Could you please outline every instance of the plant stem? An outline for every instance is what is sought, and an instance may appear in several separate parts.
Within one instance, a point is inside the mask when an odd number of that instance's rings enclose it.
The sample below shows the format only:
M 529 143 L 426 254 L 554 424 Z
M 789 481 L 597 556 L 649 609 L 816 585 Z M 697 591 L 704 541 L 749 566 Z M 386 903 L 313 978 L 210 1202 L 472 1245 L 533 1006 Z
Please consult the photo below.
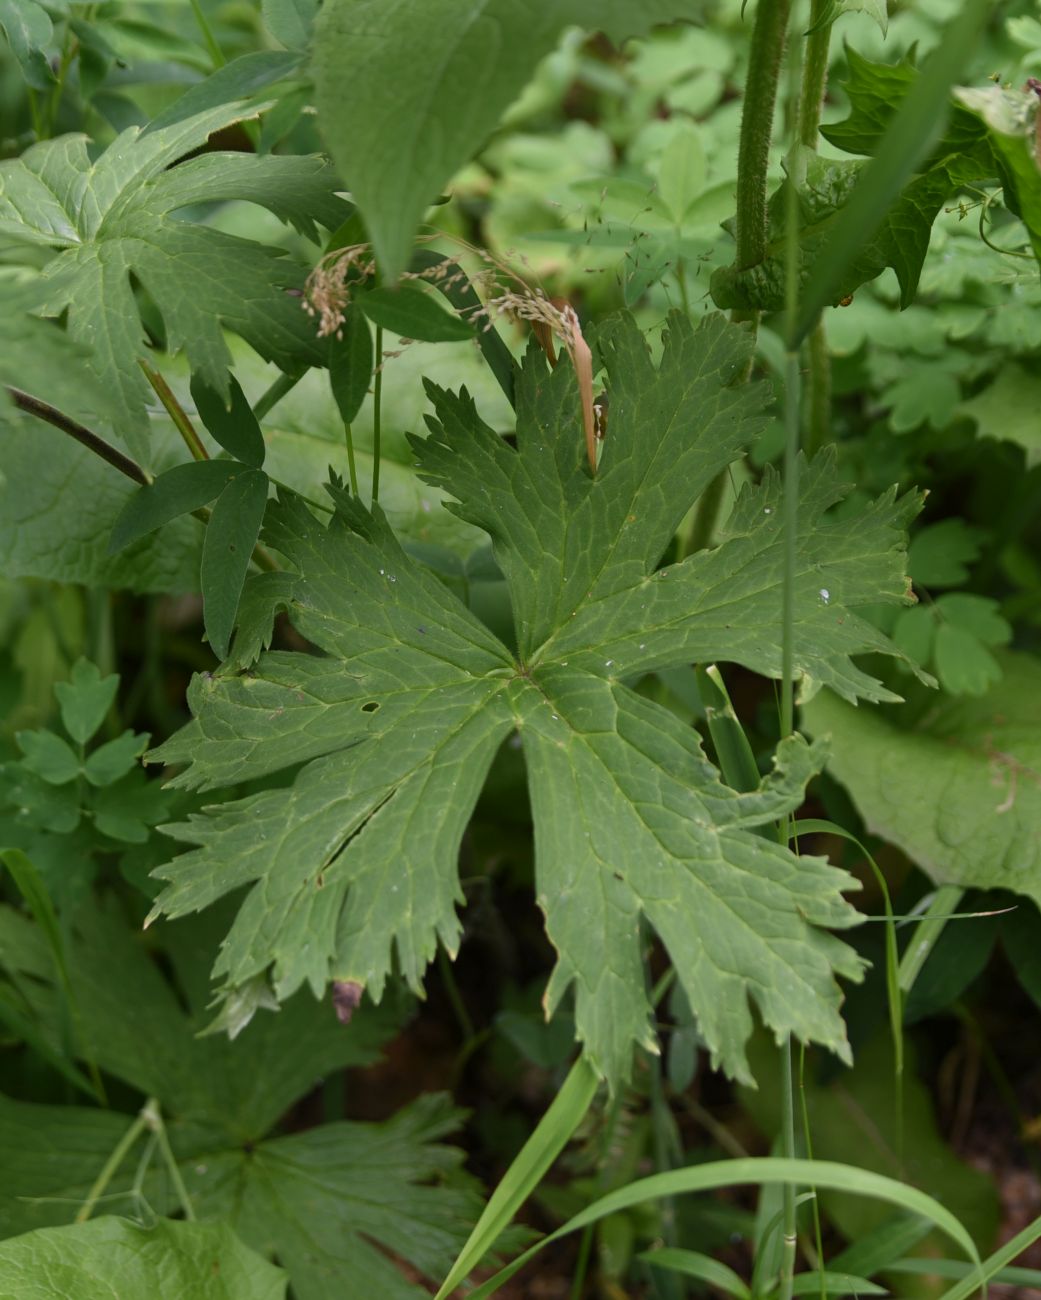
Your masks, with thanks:
M 81 443 L 119 471 L 140 485 L 149 486 L 153 480 L 150 474 L 129 457 L 105 441 L 98 435 L 49 404 L 14 387 L 8 387 L 7 392 L 18 408 L 52 425 Z
M 355 457 L 353 433 L 351 424 L 345 424 L 345 438 L 347 453 L 351 491 L 354 496 L 358 496 L 358 480 Z
M 199 0 L 190 0 L 192 10 L 215 69 L 222 67 L 227 61 L 217 41 Z
M 796 1215 L 796 1186 L 792 1183 L 785 1183 L 783 1189 L 783 1224 L 782 1257 L 779 1294 L 782 1300 L 792 1300 L 797 1242 Z M 795 1155 L 793 1064 L 791 1038 L 788 1034 L 781 1051 L 782 1079 L 782 1155 L 791 1160 Z
M 789 737 L 794 729 L 794 635 L 798 526 L 800 415 L 800 372 L 797 345 L 792 343 L 798 314 L 799 280 L 799 208 L 793 177 L 789 180 L 785 220 L 785 427 L 786 431 L 783 486 L 783 576 L 782 599 L 781 738 Z M 796 1185 L 790 1181 L 783 1187 L 783 1241 L 779 1292 L 780 1300 L 792 1300 L 797 1246 Z M 789 1033 L 782 1048 L 782 1153 L 789 1160 L 795 1157 L 795 1109 L 793 1079 L 792 1041 Z M 798 86 L 798 51 L 793 48 L 788 70 L 793 98 Z M 783 843 L 788 843 L 787 817 L 782 825 Z M 767 0 L 760 0 L 761 9 Z
M 820 118 L 827 83 L 831 29 L 832 23 L 826 16 L 832 0 L 811 0 L 810 33 L 805 43 L 797 120 L 798 142 L 807 148 L 816 151 L 818 144 Z
M 375 344 L 376 362 L 374 384 L 373 419 L 373 464 L 371 501 L 374 505 L 378 502 L 380 474 L 381 438 L 382 375 L 383 367 L 383 331 L 381 326 L 377 325 L 375 333 Z
M 186 1220 L 194 1222 L 195 1216 L 193 1206 L 178 1164 L 170 1146 L 168 1135 L 157 1099 L 150 1098 L 143 1109 L 142 1114 L 150 1130 L 154 1133 Z
M 791 0 L 759 0 L 752 34 L 748 73 L 746 79 L 739 145 L 736 197 L 736 265 L 740 271 L 756 265 L 765 260 L 767 235 L 766 196 L 768 167 L 779 78 L 783 58 Z
M 279 375 L 257 401 L 253 408 L 253 414 L 259 423 L 269 413 L 280 400 L 300 382 L 304 372 L 294 374 L 283 373 Z
M 86 1199 L 73 1221 L 78 1224 L 86 1222 L 90 1217 L 96 1204 L 115 1175 L 126 1156 L 140 1136 L 149 1126 L 145 1113 L 155 1100 L 150 1098 L 113 1150 L 88 1193 Z
M 830 355 L 824 323 L 821 318 L 810 333 L 807 348 L 807 357 L 805 419 L 805 447 L 808 457 L 813 455 L 832 440 L 831 413 L 831 378 Z
M 711 480 L 698 499 L 689 534 L 685 540 L 681 539 L 680 560 L 709 547 L 712 540 L 725 490 L 728 469 L 724 468 Z
M 194 460 L 209 460 L 209 455 L 191 421 L 176 397 L 160 373 L 148 365 L 144 359 L 138 358 L 139 364 L 144 374 L 181 436 Z
M 797 115 L 798 141 L 805 148 L 816 151 L 819 143 L 819 125 L 827 82 L 832 22 L 826 18 L 831 0 L 811 0 L 810 34 L 806 41 Z M 805 437 L 807 454 L 812 455 L 831 440 L 831 382 L 830 359 L 824 324 L 821 317 L 811 333 L 808 341 L 806 421 Z

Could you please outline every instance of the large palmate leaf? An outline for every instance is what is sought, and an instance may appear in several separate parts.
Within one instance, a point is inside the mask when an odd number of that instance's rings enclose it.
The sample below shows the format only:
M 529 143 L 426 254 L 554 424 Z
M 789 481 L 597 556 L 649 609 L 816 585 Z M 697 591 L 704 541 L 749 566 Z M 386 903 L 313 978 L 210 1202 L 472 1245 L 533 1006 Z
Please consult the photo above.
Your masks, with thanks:
M 356 981 L 378 997 L 394 961 L 415 988 L 439 940 L 453 953 L 459 942 L 457 854 L 460 838 L 498 745 L 515 728 L 523 740 L 535 816 L 538 900 L 560 959 L 547 996 L 550 1010 L 573 985 L 578 1031 L 596 1067 L 614 1081 L 628 1073 L 633 1041 L 653 1046 L 641 961 L 644 920 L 665 942 L 713 1055 L 732 1073 L 747 1077 L 743 1043 L 751 1029 L 750 997 L 772 1028 L 845 1049 L 833 971 L 856 975 L 857 959 L 821 927 L 852 925 L 856 915 L 840 896 L 851 880 L 819 859 L 798 858 L 752 831 L 795 807 L 822 754 L 796 739 L 780 748 L 775 772 L 752 794 L 727 789 L 701 751 L 697 734 L 629 685 L 644 672 L 697 659 L 728 659 L 776 676 L 780 671 L 782 539 L 777 478 L 742 493 L 722 546 L 654 572 L 690 502 L 762 427 L 763 389 L 738 382 L 752 342 L 745 331 L 713 316 L 696 328 L 676 314 L 657 369 L 632 320 L 621 318 L 602 332 L 612 403 L 611 432 L 595 479 L 585 465 L 579 394 L 568 366 L 549 373 L 538 354 L 529 355 L 519 382 L 517 450 L 483 424 L 469 398 L 432 388 L 431 437 L 413 440 L 422 474 L 457 497 L 456 512 L 487 530 L 510 588 L 518 649 L 515 655 L 402 550 L 383 519 L 333 484 L 336 515 L 326 528 L 290 495 L 273 508 L 267 539 L 293 570 L 252 580 L 233 664 L 249 665 L 268 636 L 273 608 L 281 605 L 326 658 L 268 652 L 245 674 L 195 678 L 189 699 L 196 719 L 156 754 L 170 764 L 186 764 L 178 783 L 208 788 L 307 761 L 292 786 L 221 807 L 171 831 L 197 847 L 160 871 L 170 882 L 155 912 L 181 916 L 253 881 L 215 968 L 229 992 L 265 975 L 280 998 L 308 983 L 319 993 L 331 978 Z M 826 456 L 803 471 L 794 658 L 802 678 L 829 682 L 848 697 L 889 697 L 849 656 L 889 644 L 851 610 L 861 602 L 905 600 L 902 528 L 917 502 L 890 495 L 840 523 L 825 512 L 844 493 Z
M 282 1137 L 269 1134 L 283 1113 L 321 1078 L 347 1065 L 364 1065 L 401 1018 L 394 1011 L 362 1007 L 344 1027 L 331 1008 L 303 994 L 274 1015 L 257 1016 L 232 1043 L 222 1035 L 195 1036 L 206 1021 L 207 971 L 215 946 L 217 917 L 173 925 L 164 937 L 178 988 L 165 981 L 135 935 L 113 910 L 88 909 L 78 917 L 68 956 L 81 1007 L 83 1047 L 107 1073 L 158 1099 L 184 1182 L 198 1218 L 226 1221 L 253 1248 L 280 1258 L 299 1300 L 330 1300 L 342 1294 L 343 1278 L 391 1300 L 410 1300 L 426 1293 L 406 1281 L 387 1251 L 433 1278 L 449 1264 L 480 1206 L 466 1186 L 442 1186 L 446 1174 L 456 1179 L 461 1154 L 437 1143 L 461 1118 L 442 1097 L 431 1095 L 382 1124 L 335 1123 Z M 0 1200 L 0 1236 L 71 1221 L 111 1150 L 129 1125 L 129 1116 L 84 1108 L 33 1105 L 0 1098 L 0 1153 L 6 1174 Z M 38 981 L 19 981 L 46 1032 L 60 1036 L 62 1011 L 56 991 Z M 151 1208 L 164 1213 L 178 1205 L 168 1179 L 160 1168 L 146 1178 L 142 1191 Z M 124 1213 L 139 1207 L 128 1194 L 137 1161 L 134 1153 L 108 1188 L 112 1208 Z M 46 970 L 46 954 L 21 953 L 20 965 Z M 22 949 L 31 926 L 17 917 Z
M 0 1245 L 0 1294 L 25 1300 L 58 1300 L 59 1296 L 85 1300 L 153 1300 L 159 1296 L 178 1296 L 193 1300 L 284 1300 L 287 1275 L 243 1244 L 227 1226 L 163 1221 L 149 1228 L 128 1220 L 110 1216 L 67 1227 L 40 1230 Z
M 8 240 L 60 250 L 34 284 L 37 311 L 55 316 L 67 310 L 69 335 L 90 348 L 94 372 L 112 394 L 116 427 L 139 455 L 145 446 L 144 399 L 148 389 L 138 365 L 145 338 L 133 282 L 138 281 L 162 313 L 169 350 L 185 349 L 192 371 L 225 396 L 229 355 L 222 327 L 233 329 L 266 358 L 286 365 L 321 362 L 323 352 L 297 299 L 285 291 L 302 285 L 303 270 L 271 248 L 226 234 L 176 216 L 181 209 L 215 200 L 238 199 L 260 204 L 313 237 L 316 221 L 335 228 L 350 209 L 335 194 L 335 182 L 328 167 L 316 158 L 204 153 L 174 166 L 186 154 L 204 144 L 211 133 L 243 115 L 239 107 L 225 104 L 150 134 L 130 127 L 96 158 L 85 136 L 67 136 L 32 146 L 20 159 L 0 163 L 0 234 Z
M 1003 679 L 979 698 L 935 698 L 906 705 L 891 714 L 863 708 L 857 710 L 824 692 L 808 707 L 805 721 L 814 734 L 831 733 L 831 771 L 846 786 L 870 830 L 902 848 L 936 883 L 1011 890 L 1041 902 L 1041 664 L 1030 655 L 999 653 Z
M 480 0 L 463 6 L 456 0 L 327 0 L 317 18 L 313 62 L 319 122 L 333 157 L 360 208 L 385 275 L 396 276 L 406 268 L 411 241 L 426 209 L 449 178 L 470 159 L 526 84 L 539 60 L 551 52 L 567 27 L 582 26 L 603 31 L 616 40 L 645 33 L 657 23 L 702 17 L 704 0 Z M 380 122 L 380 131 L 358 130 L 362 121 Z

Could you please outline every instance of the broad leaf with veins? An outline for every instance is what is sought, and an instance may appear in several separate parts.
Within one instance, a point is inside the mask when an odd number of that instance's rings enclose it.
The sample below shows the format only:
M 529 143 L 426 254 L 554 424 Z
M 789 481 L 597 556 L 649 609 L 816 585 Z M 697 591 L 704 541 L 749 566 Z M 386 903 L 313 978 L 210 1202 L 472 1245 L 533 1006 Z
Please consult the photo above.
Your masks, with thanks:
M 620 317 L 600 333 L 611 396 L 611 429 L 595 479 L 586 465 L 574 376 L 530 353 L 519 379 L 516 450 L 480 420 L 471 399 L 431 387 L 431 436 L 413 439 L 421 474 L 456 497 L 452 510 L 489 533 L 512 596 L 518 650 L 508 649 L 398 544 L 382 516 L 331 485 L 336 514 L 326 526 L 288 495 L 271 511 L 267 539 L 291 569 L 252 580 L 238 642 L 224 674 L 195 679 L 190 698 L 195 719 L 156 754 L 183 769 L 177 783 L 206 789 L 305 763 L 291 785 L 214 809 L 171 831 L 196 847 L 158 872 L 169 881 L 155 912 L 178 917 L 252 884 L 214 968 L 228 992 L 265 976 L 280 999 L 306 983 L 320 993 L 330 980 L 352 981 L 378 998 L 394 962 L 417 989 L 439 941 L 452 953 L 459 943 L 457 856 L 461 837 L 497 747 L 516 730 L 526 753 L 535 825 L 538 900 L 559 959 L 546 998 L 550 1010 L 573 988 L 578 1032 L 595 1067 L 614 1083 L 628 1075 L 634 1042 L 654 1048 L 642 961 L 647 931 L 655 931 L 668 951 L 714 1058 L 734 1076 L 749 1077 L 743 1046 L 752 1027 L 750 1000 L 777 1036 L 791 1033 L 847 1054 L 835 974 L 859 975 L 859 959 L 827 930 L 853 925 L 858 916 L 841 895 L 854 881 L 819 858 L 799 858 L 754 830 L 795 809 L 824 752 L 796 737 L 779 747 L 774 770 L 755 792 L 740 794 L 724 786 L 691 728 L 632 688 L 644 672 L 703 659 L 730 660 L 775 677 L 780 673 L 782 546 L 779 486 L 773 475 L 741 494 L 722 545 L 664 569 L 655 568 L 692 501 L 762 428 L 766 390 L 740 381 L 752 343 L 747 332 L 714 316 L 697 327 L 674 314 L 657 368 L 632 320 Z M 919 502 L 892 494 L 841 520 L 827 511 L 845 493 L 826 454 L 802 473 L 794 658 L 804 684 L 826 682 L 846 698 L 892 698 L 850 658 L 863 651 L 899 652 L 852 610 L 861 604 L 907 601 L 903 528 Z M 325 656 L 261 652 L 279 607 Z
M 96 158 L 85 135 L 70 135 L 33 145 L 18 159 L 0 163 L 0 234 L 16 243 L 58 250 L 32 287 L 38 313 L 57 316 L 67 309 L 69 335 L 90 350 L 92 371 L 111 394 L 114 424 L 138 455 L 145 455 L 145 399 L 149 390 L 137 363 L 145 351 L 145 335 L 133 286 L 136 279 L 152 297 L 163 317 L 170 351 L 184 348 L 193 372 L 225 396 L 230 358 L 222 329 L 235 330 L 266 359 L 284 364 L 319 364 L 324 355 L 298 299 L 285 291 L 302 287 L 305 272 L 272 248 L 180 218 L 180 210 L 202 203 L 233 199 L 258 203 L 311 236 L 317 221 L 332 229 L 348 215 L 330 168 L 317 158 L 206 153 L 177 162 L 204 144 L 211 133 L 238 120 L 248 110 L 237 103 L 222 105 L 154 132 L 129 127 Z

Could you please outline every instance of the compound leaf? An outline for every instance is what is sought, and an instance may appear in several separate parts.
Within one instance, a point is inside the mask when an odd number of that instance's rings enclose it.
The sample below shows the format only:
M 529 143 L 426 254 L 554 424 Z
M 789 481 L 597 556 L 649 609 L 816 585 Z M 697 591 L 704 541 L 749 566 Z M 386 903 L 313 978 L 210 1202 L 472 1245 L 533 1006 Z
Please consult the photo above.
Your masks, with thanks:
M 207 789 L 305 763 L 289 789 L 269 790 L 169 829 L 196 847 L 156 873 L 169 881 L 153 913 L 180 916 L 252 884 L 214 968 L 228 994 L 263 976 L 280 999 L 308 982 L 319 992 L 332 978 L 364 985 L 377 999 L 394 964 L 416 988 L 439 940 L 453 953 L 459 941 L 459 842 L 493 754 L 513 729 L 524 744 L 535 817 L 538 898 L 560 958 L 547 995 L 551 1007 L 574 986 L 578 1032 L 596 1068 L 615 1084 L 629 1072 L 633 1042 L 653 1045 L 641 960 L 644 923 L 665 943 L 713 1056 L 732 1074 L 748 1078 L 743 1046 L 751 1027 L 750 998 L 777 1035 L 792 1032 L 846 1053 L 833 971 L 856 977 L 859 960 L 824 928 L 851 925 L 857 916 L 841 896 L 851 879 L 818 859 L 796 857 L 753 831 L 797 806 L 824 754 L 797 738 L 779 748 L 774 773 L 749 794 L 728 789 L 704 756 L 696 733 L 629 685 L 646 672 L 712 657 L 779 675 L 782 554 L 779 483 L 773 476 L 741 495 L 721 546 L 654 572 L 691 500 L 759 433 L 767 393 L 740 382 L 752 342 L 747 332 L 715 316 L 697 327 L 676 313 L 657 368 L 634 322 L 622 317 L 600 335 L 612 400 L 611 428 L 595 478 L 585 462 L 579 391 L 569 366 L 551 371 L 535 349 L 519 375 L 516 449 L 481 422 L 470 398 L 432 388 L 431 437 L 413 440 L 421 473 L 456 496 L 456 513 L 488 530 L 512 597 L 518 648 L 515 654 L 401 549 L 378 509 L 371 512 L 333 483 L 334 517 L 326 526 L 286 493 L 269 513 L 265 539 L 287 560 L 287 571 L 252 578 L 235 655 L 221 676 L 196 678 L 189 693 L 194 720 L 154 755 L 183 768 L 175 783 Z M 907 600 L 903 527 L 918 501 L 889 494 L 845 519 L 826 513 L 845 494 L 827 455 L 803 469 L 794 662 L 805 683 L 829 681 L 849 697 L 892 698 L 849 657 L 866 649 L 895 654 L 896 648 L 852 611 L 860 603 Z M 278 607 L 326 657 L 263 651 Z
M 17 160 L 0 163 L 0 232 L 15 242 L 58 250 L 32 285 L 37 311 L 56 316 L 67 310 L 69 336 L 91 349 L 91 370 L 111 395 L 114 425 L 140 457 L 146 453 L 145 398 L 149 391 L 136 360 L 144 354 L 144 331 L 133 283 L 136 279 L 151 296 L 163 317 L 170 351 L 184 348 L 193 372 L 226 399 L 230 355 L 222 327 L 236 331 L 268 361 L 322 363 L 325 353 L 297 299 L 285 291 L 302 287 L 303 271 L 274 249 L 176 217 L 180 209 L 204 202 L 235 199 L 258 203 L 308 236 L 316 237 L 315 221 L 332 228 L 340 224 L 349 209 L 336 195 L 331 169 L 317 158 L 208 153 L 177 163 L 204 144 L 211 133 L 241 118 L 245 108 L 224 104 L 150 134 L 129 127 L 99 156 L 93 159 L 86 137 L 69 135 L 34 145 Z
M 603 30 L 615 40 L 643 34 L 657 23 L 702 18 L 702 0 L 532 0 L 519 6 L 514 0 L 481 0 L 463 7 L 454 0 L 327 0 L 316 20 L 313 67 L 320 124 L 335 162 L 362 211 L 385 277 L 395 278 L 407 267 L 410 244 L 426 209 L 455 171 L 467 162 L 523 88 L 540 59 L 552 51 L 565 28 L 578 25 Z M 359 121 L 379 121 L 380 132 L 358 131 Z

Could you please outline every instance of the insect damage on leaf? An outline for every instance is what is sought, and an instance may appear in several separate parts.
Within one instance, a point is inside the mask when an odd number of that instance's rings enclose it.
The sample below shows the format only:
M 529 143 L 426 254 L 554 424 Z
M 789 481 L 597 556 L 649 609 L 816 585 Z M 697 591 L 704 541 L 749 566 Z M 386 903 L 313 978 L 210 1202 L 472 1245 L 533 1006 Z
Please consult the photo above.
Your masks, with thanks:
M 777 476 L 742 491 L 720 546 L 662 569 L 656 567 L 691 503 L 762 429 L 768 390 L 740 382 L 752 344 L 748 332 L 714 316 L 695 327 L 672 315 L 658 366 L 631 318 L 619 317 L 600 330 L 596 345 L 608 371 L 613 424 L 594 479 L 585 458 L 580 399 L 573 373 L 530 351 L 519 378 L 516 448 L 482 422 L 470 397 L 431 387 L 430 435 L 412 440 L 422 475 L 455 498 L 449 509 L 488 532 L 511 597 L 518 649 L 508 649 L 433 574 L 404 553 L 378 507 L 370 511 L 335 482 L 328 488 L 336 513 L 326 525 L 289 492 L 269 511 L 265 540 L 284 557 L 289 570 L 249 580 L 243 629 L 222 675 L 196 678 L 190 692 L 193 721 L 156 752 L 184 787 L 215 788 L 302 764 L 291 785 L 221 805 L 168 830 L 194 847 L 157 871 L 167 882 L 153 913 L 179 917 L 250 885 L 214 969 L 226 995 L 262 976 L 282 999 L 301 986 L 362 985 L 377 1001 L 395 969 L 417 990 L 439 942 L 454 954 L 460 940 L 458 846 L 496 750 L 516 730 L 524 747 L 535 827 L 537 899 L 559 958 L 546 995 L 549 1010 L 573 994 L 578 1035 L 595 1067 L 615 1085 L 629 1074 L 634 1042 L 655 1049 L 643 969 L 645 939 L 653 931 L 667 949 L 714 1060 L 737 1078 L 750 1078 L 743 1047 L 752 1029 L 751 1001 L 775 1034 L 817 1041 L 847 1056 L 836 975 L 858 978 L 861 960 L 829 930 L 851 926 L 858 916 L 841 895 L 856 882 L 819 858 L 799 857 L 754 831 L 796 808 L 825 751 L 795 736 L 779 746 L 773 772 L 749 794 L 728 789 L 703 753 L 697 732 L 632 687 L 648 671 L 700 661 L 730 661 L 778 677 L 783 541 Z M 802 469 L 793 663 L 806 684 L 826 682 L 847 698 L 891 698 L 851 657 L 865 651 L 900 653 L 854 610 L 857 605 L 906 602 L 904 527 L 920 502 L 890 494 L 841 519 L 828 511 L 845 493 L 829 454 Z M 325 656 L 263 651 L 277 606 Z

